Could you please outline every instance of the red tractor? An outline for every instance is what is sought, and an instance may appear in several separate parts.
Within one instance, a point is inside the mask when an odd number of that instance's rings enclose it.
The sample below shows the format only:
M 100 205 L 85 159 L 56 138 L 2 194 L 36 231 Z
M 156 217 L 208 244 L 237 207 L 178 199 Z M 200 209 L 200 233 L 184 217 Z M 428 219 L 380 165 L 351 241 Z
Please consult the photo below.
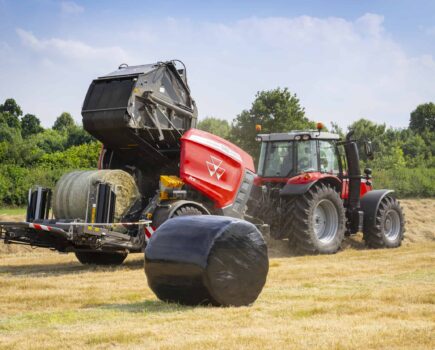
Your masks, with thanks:
M 62 252 L 74 252 L 80 262 L 87 264 L 121 264 L 129 253 L 142 252 L 155 229 L 168 219 L 180 216 L 211 214 L 243 218 L 255 175 L 253 158 L 236 146 L 214 135 L 195 129 L 197 117 L 196 105 L 190 93 L 184 64 L 176 60 L 138 66 L 122 65 L 115 71 L 95 79 L 89 87 L 82 109 L 83 125 L 86 130 L 103 144 L 97 170 L 70 172 L 59 179 L 53 191 L 48 188 L 37 187 L 30 190 L 26 220 L 22 222 L 0 222 L 0 237 L 7 243 L 16 243 L 49 248 Z
M 373 190 L 370 168 L 366 168 L 362 177 L 360 170 L 360 162 L 357 141 L 352 140 L 352 131 L 348 134 L 344 140 L 340 139 L 339 135 L 320 131 L 322 126 L 319 122 L 317 131 L 292 131 L 288 133 L 261 134 L 257 136 L 257 141 L 261 142 L 261 150 L 255 184 L 249 204 L 249 214 L 270 224 L 272 239 L 288 239 L 291 246 L 308 253 L 335 253 L 340 247 L 345 235 L 350 235 L 362 230 L 367 246 L 375 248 L 394 248 L 400 246 L 404 233 L 404 216 L 399 203 L 393 194 L 393 190 Z M 363 142 L 367 158 L 373 157 L 370 142 Z

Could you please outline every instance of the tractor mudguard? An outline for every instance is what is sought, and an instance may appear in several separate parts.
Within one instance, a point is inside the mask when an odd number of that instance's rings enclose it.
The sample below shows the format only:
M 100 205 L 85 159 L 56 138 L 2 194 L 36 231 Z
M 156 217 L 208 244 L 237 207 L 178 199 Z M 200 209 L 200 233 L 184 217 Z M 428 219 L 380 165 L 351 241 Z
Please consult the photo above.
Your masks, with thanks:
M 307 183 L 303 184 L 299 184 L 287 183 L 280 191 L 280 197 L 288 197 L 296 195 L 301 195 L 307 192 L 317 181 Z
M 283 188 L 279 191 L 279 195 L 284 198 L 294 196 L 301 195 L 309 191 L 311 187 L 317 183 L 322 182 L 327 183 L 334 187 L 338 189 L 341 188 L 341 183 L 337 177 L 327 174 L 317 173 L 309 173 L 309 179 L 305 180 L 303 174 L 296 177 L 287 182 Z
M 379 208 L 380 203 L 385 196 L 389 194 L 394 192 L 394 190 L 381 189 L 379 190 L 373 190 L 366 193 L 361 199 L 360 207 L 364 214 L 364 227 L 369 227 L 375 224 L 375 220 L 377 212 Z
M 341 184 L 340 180 L 336 177 L 331 175 L 318 172 L 313 172 L 315 173 L 302 174 L 295 177 L 289 180 L 286 184 L 280 191 L 280 197 L 288 197 L 298 195 L 302 195 L 311 189 L 312 186 L 319 182 L 327 183 L 334 187 L 341 188 Z M 305 177 L 308 176 L 308 178 Z

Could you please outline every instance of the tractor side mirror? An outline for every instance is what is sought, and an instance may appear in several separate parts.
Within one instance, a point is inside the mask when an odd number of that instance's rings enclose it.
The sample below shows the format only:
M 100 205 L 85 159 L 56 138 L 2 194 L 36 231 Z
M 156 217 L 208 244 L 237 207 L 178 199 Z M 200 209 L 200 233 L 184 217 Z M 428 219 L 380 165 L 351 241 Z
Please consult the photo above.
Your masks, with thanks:
M 371 141 L 365 141 L 364 144 L 365 151 L 366 155 L 369 160 L 373 160 L 374 158 L 373 152 L 372 145 Z

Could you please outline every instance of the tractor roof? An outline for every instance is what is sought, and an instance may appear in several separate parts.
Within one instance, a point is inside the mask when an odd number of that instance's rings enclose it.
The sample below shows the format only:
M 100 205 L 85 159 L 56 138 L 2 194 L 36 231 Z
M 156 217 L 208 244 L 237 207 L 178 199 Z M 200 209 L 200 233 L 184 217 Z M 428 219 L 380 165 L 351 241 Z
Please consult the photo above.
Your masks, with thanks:
M 281 141 L 302 140 L 310 139 L 333 140 L 340 140 L 340 135 L 327 132 L 320 132 L 313 130 L 295 130 L 287 133 L 281 133 L 261 134 L 257 135 L 258 141 L 265 141 Z

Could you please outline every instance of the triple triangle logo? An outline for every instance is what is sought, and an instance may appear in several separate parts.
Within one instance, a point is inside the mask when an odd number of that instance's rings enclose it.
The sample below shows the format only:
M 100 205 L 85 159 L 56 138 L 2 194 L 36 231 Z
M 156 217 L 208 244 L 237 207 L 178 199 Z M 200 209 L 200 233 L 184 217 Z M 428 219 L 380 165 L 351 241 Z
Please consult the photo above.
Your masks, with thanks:
M 210 156 L 211 160 L 211 162 L 207 161 L 206 162 L 209 173 L 212 178 L 215 174 L 218 180 L 220 180 L 220 179 L 225 172 L 225 169 L 222 168 L 221 165 L 223 161 L 213 156 Z

